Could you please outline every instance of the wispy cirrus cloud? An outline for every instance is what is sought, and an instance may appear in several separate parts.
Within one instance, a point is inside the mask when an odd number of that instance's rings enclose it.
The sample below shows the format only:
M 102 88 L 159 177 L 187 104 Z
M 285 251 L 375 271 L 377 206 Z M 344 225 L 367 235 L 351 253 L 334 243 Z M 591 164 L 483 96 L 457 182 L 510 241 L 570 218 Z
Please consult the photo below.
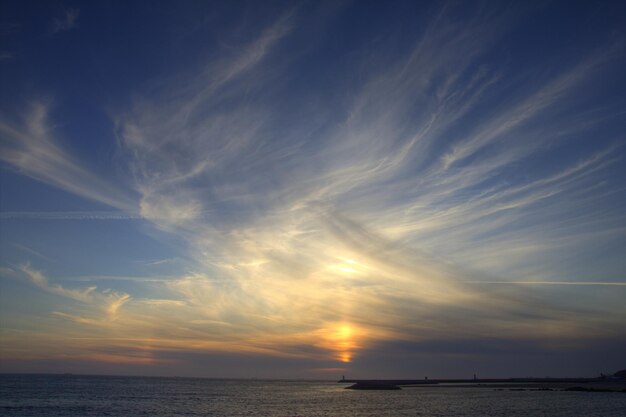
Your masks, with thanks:
M 274 26 L 240 57 L 216 68 L 230 68 L 203 88 L 180 88 L 177 83 L 163 86 L 162 94 L 176 99 L 165 102 L 146 98 L 120 126 L 124 145 L 132 155 L 137 188 L 142 194 L 142 213 L 160 228 L 183 238 L 188 243 L 196 274 L 169 282 L 168 291 L 208 322 L 223 323 L 218 334 L 257 334 L 259 330 L 280 340 L 285 352 L 291 344 L 317 345 L 345 358 L 376 339 L 445 338 L 447 334 L 479 335 L 496 331 L 512 336 L 542 337 L 550 333 L 579 334 L 588 324 L 569 320 L 571 310 L 586 308 L 537 300 L 520 289 L 487 290 L 468 285 L 485 265 L 495 276 L 514 264 L 520 273 L 549 243 L 534 229 L 538 221 L 545 230 L 574 240 L 586 227 L 560 229 L 540 217 L 563 211 L 562 201 L 583 201 L 606 169 L 619 161 L 610 142 L 593 153 L 564 161 L 558 166 L 518 178 L 516 165 L 563 145 L 563 134 L 576 117 L 551 119 L 610 61 L 611 48 L 580 59 L 580 64 L 555 68 L 552 74 L 488 112 L 475 113 L 495 97 L 511 88 L 504 68 L 476 65 L 505 29 L 509 16 L 477 15 L 463 21 L 431 25 L 409 51 L 383 68 L 363 69 L 367 75 L 347 109 L 334 109 L 347 117 L 332 121 L 322 137 L 316 133 L 321 127 L 303 111 L 288 109 L 294 128 L 276 125 L 280 105 L 263 100 L 269 86 L 262 84 L 263 59 L 245 57 L 252 51 L 268 51 L 280 38 L 267 33 L 286 33 Z M 445 266 L 446 252 L 472 270 Z M 349 349 L 336 350 L 344 336 L 361 341 Z M 615 218 L 593 224 L 594 229 L 611 228 Z M 216 106 L 228 97 L 228 111 Z M 518 224 L 513 238 L 508 231 L 509 224 Z M 255 64 L 241 72 L 240 62 Z M 594 118 L 587 118 L 587 129 L 594 128 Z M 509 259 L 499 255 L 508 250 Z
M 56 17 L 52 20 L 51 29 L 50 29 L 52 34 L 56 34 L 62 32 L 68 31 L 76 27 L 78 18 L 80 14 L 80 10 L 75 8 L 68 8 L 64 10 L 62 17 Z
M 93 293 L 96 289 L 96 287 L 89 287 L 82 290 L 72 289 L 68 289 L 58 284 L 50 284 L 45 276 L 39 271 L 34 269 L 29 265 L 22 265 L 19 269 L 33 284 L 45 291 L 75 300 L 85 302 L 89 302 L 93 301 Z
M 97 287 L 91 286 L 81 289 L 67 288 L 59 284 L 50 283 L 47 277 L 40 271 L 35 269 L 28 264 L 4 271 L 5 274 L 24 277 L 33 284 L 42 290 L 46 292 L 84 303 L 89 306 L 88 310 L 94 307 L 96 311 L 100 310 L 105 313 L 104 317 L 107 319 L 115 318 L 120 308 L 131 299 L 130 295 L 107 289 L 101 291 L 97 291 Z
M 161 219 L 157 224 L 171 223 L 175 225 L 187 223 L 201 216 L 207 210 L 205 201 L 198 195 L 203 191 L 179 186 L 199 179 L 203 180 L 210 174 L 220 170 L 224 163 L 236 163 L 238 156 L 248 146 L 263 122 L 263 118 L 257 108 L 244 115 L 239 108 L 236 112 L 216 111 L 235 91 L 244 92 L 236 82 L 246 77 L 255 77 L 251 72 L 293 28 L 293 12 L 287 12 L 249 44 L 243 45 L 237 53 L 212 63 L 184 82 L 176 82 L 160 90 L 155 97 L 138 102 L 130 115 L 119 120 L 123 145 L 132 159 L 131 166 L 137 191 L 141 194 L 140 209 L 143 216 L 149 219 Z
M 81 163 L 78 158 L 68 153 L 54 136 L 54 129 L 49 122 L 50 105 L 44 101 L 35 101 L 30 105 L 21 121 L 16 123 L 6 117 L 0 118 L 0 159 L 17 169 L 20 173 L 64 190 L 127 212 L 132 213 L 136 211 L 136 204 L 131 192 L 100 177 L 92 172 Z

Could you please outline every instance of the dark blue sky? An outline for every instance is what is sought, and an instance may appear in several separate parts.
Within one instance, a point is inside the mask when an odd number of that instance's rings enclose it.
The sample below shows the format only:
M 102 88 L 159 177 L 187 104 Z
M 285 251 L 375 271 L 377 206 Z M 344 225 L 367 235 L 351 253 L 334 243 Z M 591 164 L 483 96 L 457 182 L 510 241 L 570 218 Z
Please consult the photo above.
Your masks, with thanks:
M 624 123 L 626 111 L 626 6 L 618 2 L 193 2 L 4 2 L 0 10 L 0 290 L 1 371 L 115 373 L 248 377 L 374 377 L 562 375 L 593 375 L 622 368 L 625 326 L 626 177 Z

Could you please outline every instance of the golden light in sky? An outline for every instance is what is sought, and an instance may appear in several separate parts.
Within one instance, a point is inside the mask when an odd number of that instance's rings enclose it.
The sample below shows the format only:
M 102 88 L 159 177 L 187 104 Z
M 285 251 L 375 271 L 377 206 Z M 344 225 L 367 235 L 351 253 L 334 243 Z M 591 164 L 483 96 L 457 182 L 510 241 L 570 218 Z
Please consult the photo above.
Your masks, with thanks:
M 350 362 L 352 355 L 351 351 L 355 346 L 352 340 L 353 331 L 349 325 L 342 325 L 338 330 L 337 335 L 339 351 L 339 359 L 343 362 Z
M 355 274 L 362 273 L 366 269 L 365 266 L 359 263 L 353 259 L 347 258 L 341 258 L 340 262 L 335 265 L 330 269 L 332 269 L 341 273 L 350 275 Z
M 321 340 L 320 346 L 333 352 L 333 357 L 342 362 L 347 363 L 351 361 L 354 356 L 356 350 L 360 348 L 361 346 L 358 340 L 362 332 L 357 329 L 354 325 L 347 323 L 341 322 L 319 331 L 319 336 Z

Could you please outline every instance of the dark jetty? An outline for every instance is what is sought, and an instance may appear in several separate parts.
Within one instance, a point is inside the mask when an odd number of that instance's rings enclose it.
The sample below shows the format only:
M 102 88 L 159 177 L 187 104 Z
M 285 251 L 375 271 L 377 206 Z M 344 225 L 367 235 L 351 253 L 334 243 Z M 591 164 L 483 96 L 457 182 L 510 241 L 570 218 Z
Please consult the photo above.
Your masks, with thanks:
M 591 378 L 537 378 L 533 377 L 521 378 L 480 378 L 464 379 L 440 379 L 402 380 L 398 379 L 378 380 L 359 380 L 342 378 L 338 383 L 353 383 L 346 389 L 369 390 L 395 390 L 401 387 L 457 387 L 468 386 L 487 387 L 498 390 L 504 389 L 519 390 L 564 391 L 607 392 L 626 392 L 626 368 L 608 376 L 603 374 L 599 377 Z
M 626 388 L 621 389 L 621 392 L 619 389 L 607 388 L 589 387 L 576 386 L 572 387 L 568 387 L 564 389 L 564 391 L 568 391 L 589 392 L 619 392 L 626 393 Z
M 400 387 L 391 383 L 370 381 L 364 381 L 362 382 L 358 382 L 350 386 L 346 387 L 346 389 L 363 390 L 400 390 Z
M 545 378 L 494 378 L 472 379 L 439 379 L 417 380 L 366 380 L 342 379 L 337 382 L 342 383 L 367 383 L 388 384 L 406 386 L 439 385 L 440 384 L 474 384 L 478 385 L 482 384 L 505 383 L 587 383 L 602 380 L 599 378 L 552 378 L 549 377 Z
M 622 370 L 621 370 L 613 374 L 612 378 L 617 379 L 626 379 L 626 369 Z

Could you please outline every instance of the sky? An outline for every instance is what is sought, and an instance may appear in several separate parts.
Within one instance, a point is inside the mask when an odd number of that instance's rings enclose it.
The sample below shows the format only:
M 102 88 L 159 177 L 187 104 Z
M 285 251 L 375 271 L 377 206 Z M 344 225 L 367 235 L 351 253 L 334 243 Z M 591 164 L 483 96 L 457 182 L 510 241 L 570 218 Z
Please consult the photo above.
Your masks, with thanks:
M 0 8 L 0 372 L 45 372 L 251 378 L 381 378 L 549 376 L 595 376 L 625 368 L 626 337 L 626 4 L 620 2 L 223 1 L 43 2 L 7 0 Z

